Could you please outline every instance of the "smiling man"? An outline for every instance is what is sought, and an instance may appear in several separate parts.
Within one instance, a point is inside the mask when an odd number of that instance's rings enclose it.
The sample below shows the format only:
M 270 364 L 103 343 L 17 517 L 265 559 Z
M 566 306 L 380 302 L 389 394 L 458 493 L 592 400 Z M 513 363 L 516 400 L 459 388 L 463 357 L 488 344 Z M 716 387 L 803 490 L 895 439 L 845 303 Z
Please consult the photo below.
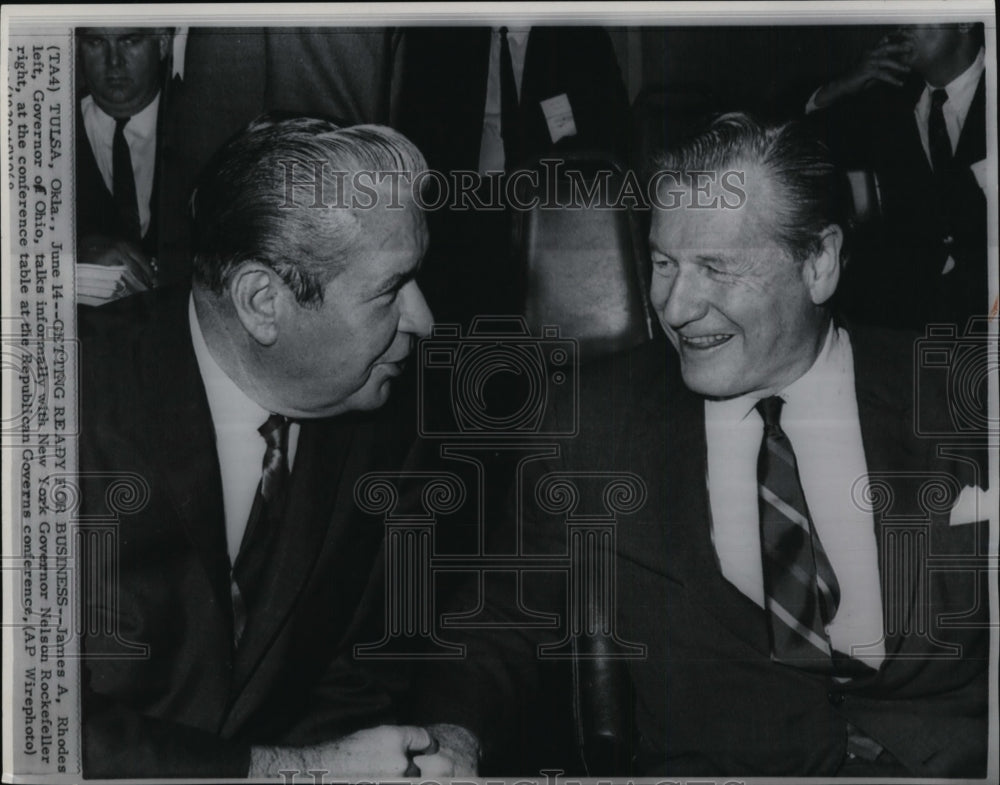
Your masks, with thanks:
M 905 25 L 889 32 L 849 71 L 832 79 L 814 94 L 807 109 L 844 168 L 871 171 L 878 177 L 880 219 L 866 243 L 857 248 L 859 263 L 848 268 L 840 290 L 844 307 L 870 323 L 922 330 L 929 323 L 952 323 L 963 333 L 970 318 L 986 315 L 992 303 L 989 298 L 987 207 L 988 176 L 986 55 L 982 22 Z
M 421 680 L 420 721 L 453 723 L 470 730 L 486 755 L 486 770 L 510 771 L 502 740 L 514 704 L 538 689 L 540 644 L 574 640 L 573 609 L 588 599 L 589 647 L 626 656 L 629 685 L 616 682 L 608 662 L 588 673 L 579 663 L 575 732 L 601 731 L 583 751 L 588 774 L 690 777 L 858 776 L 981 777 L 986 774 L 989 612 L 986 585 L 987 510 L 971 517 L 959 512 L 960 489 L 984 485 L 986 473 L 969 452 L 938 450 L 939 440 L 920 435 L 912 404 L 919 399 L 944 415 L 950 402 L 914 363 L 916 336 L 844 326 L 830 310 L 845 247 L 835 174 L 824 147 L 795 124 L 768 127 L 737 113 L 719 118 L 700 136 L 657 163 L 684 184 L 651 216 L 652 304 L 672 347 L 656 341 L 580 371 L 580 435 L 561 444 L 559 461 L 529 465 L 520 481 L 525 555 L 564 556 L 572 521 L 613 513 L 591 488 L 595 477 L 639 476 L 642 489 L 629 509 L 614 511 L 617 580 L 572 595 L 588 577 L 524 575 L 522 606 L 500 595 L 474 598 L 464 607 L 487 608 L 496 627 L 512 626 L 522 608 L 559 614 L 565 626 L 551 633 L 477 631 L 448 637 L 469 647 L 465 663 Z M 580 485 L 570 508 L 545 495 L 552 477 Z M 966 560 L 967 570 L 936 570 L 931 559 L 943 554 Z M 573 407 L 557 405 L 558 431 L 572 425 Z M 738 181 L 746 199 L 735 205 L 723 189 Z
M 294 185 L 321 171 L 328 194 L 351 172 L 414 174 L 426 168 L 420 152 L 400 134 L 378 125 L 341 128 L 321 120 L 264 118 L 230 141 L 209 163 L 193 198 L 196 254 L 191 288 L 156 290 L 82 313 L 81 458 L 84 528 L 83 612 L 85 620 L 84 766 L 87 777 L 277 777 L 279 769 L 315 769 L 346 778 L 402 777 L 415 758 L 426 774 L 438 773 L 426 730 L 383 726 L 394 717 L 389 693 L 351 659 L 354 643 L 376 638 L 383 611 L 379 596 L 382 522 L 360 514 L 353 500 L 354 481 L 367 471 L 399 469 L 410 441 L 387 401 L 419 338 L 429 332 L 432 317 L 414 279 L 428 242 L 423 214 L 409 193 L 377 189 L 368 210 L 315 205 L 312 190 Z M 113 533 L 106 551 L 99 545 L 110 521 Z

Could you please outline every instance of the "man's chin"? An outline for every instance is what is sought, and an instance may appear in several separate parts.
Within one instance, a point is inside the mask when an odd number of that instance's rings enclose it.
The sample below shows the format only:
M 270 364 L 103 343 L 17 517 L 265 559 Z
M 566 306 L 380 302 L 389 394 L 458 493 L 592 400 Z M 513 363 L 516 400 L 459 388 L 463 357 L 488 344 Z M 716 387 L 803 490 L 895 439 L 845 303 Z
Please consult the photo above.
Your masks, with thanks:
M 722 379 L 710 374 L 694 370 L 682 362 L 681 374 L 685 385 L 693 392 L 706 398 L 721 399 L 736 397 L 742 393 L 739 387 L 730 380 Z
M 385 376 L 376 380 L 370 379 L 368 384 L 360 390 L 346 402 L 346 409 L 356 411 L 371 411 L 380 408 L 387 403 L 391 392 L 393 376 Z

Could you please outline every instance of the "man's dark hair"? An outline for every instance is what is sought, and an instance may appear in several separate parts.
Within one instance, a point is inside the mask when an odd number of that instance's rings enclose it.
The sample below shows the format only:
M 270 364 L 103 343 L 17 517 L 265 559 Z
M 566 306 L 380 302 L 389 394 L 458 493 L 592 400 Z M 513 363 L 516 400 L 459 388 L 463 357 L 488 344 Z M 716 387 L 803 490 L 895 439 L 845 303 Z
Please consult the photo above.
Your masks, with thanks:
M 827 147 L 799 121 L 766 126 L 745 113 L 729 113 L 716 117 L 704 132 L 674 150 L 667 152 L 656 161 L 654 169 L 677 171 L 683 178 L 687 173 L 706 172 L 722 174 L 726 171 L 756 167 L 768 175 L 776 193 L 771 224 L 776 239 L 796 261 L 802 261 L 821 250 L 821 233 L 831 224 L 840 225 L 846 234 L 847 228 L 843 213 L 843 185 L 838 176 Z
M 221 296 L 239 265 L 252 260 L 267 265 L 281 277 L 301 304 L 319 304 L 326 285 L 344 266 L 360 232 L 358 210 L 347 206 L 352 198 L 351 178 L 357 172 L 414 176 L 427 169 L 422 153 L 403 135 L 385 126 L 360 125 L 343 128 L 332 122 L 315 118 L 262 116 L 222 147 L 205 167 L 190 202 L 194 221 L 194 280 Z M 410 197 L 404 186 L 411 181 L 401 180 L 398 195 L 401 205 Z M 373 209 L 387 209 L 385 204 L 376 204 Z

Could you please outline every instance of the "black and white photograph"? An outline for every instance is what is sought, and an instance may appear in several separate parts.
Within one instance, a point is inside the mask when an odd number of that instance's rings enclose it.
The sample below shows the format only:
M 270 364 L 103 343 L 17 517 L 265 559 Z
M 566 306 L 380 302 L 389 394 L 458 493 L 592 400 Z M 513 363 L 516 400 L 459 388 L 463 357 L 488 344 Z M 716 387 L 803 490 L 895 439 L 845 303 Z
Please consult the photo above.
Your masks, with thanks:
M 1000 410 L 996 9 L 992 2 L 531 3 L 236 5 L 4 6 L 2 18 L 6 177 L 2 206 L 3 783 L 130 781 L 650 783 L 995 783 L 1000 775 L 998 544 L 1000 540 Z

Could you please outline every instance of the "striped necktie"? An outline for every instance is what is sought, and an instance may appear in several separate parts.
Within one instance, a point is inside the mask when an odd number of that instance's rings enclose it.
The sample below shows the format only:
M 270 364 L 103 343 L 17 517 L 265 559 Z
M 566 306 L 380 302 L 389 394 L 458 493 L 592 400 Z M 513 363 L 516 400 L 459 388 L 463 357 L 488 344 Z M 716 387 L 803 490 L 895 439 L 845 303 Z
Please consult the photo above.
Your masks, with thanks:
M 813 525 L 801 486 L 796 460 L 790 441 L 780 426 L 779 421 L 783 399 L 773 396 L 759 401 L 756 407 L 764 422 L 764 433 L 758 460 L 758 480 L 761 548 L 766 606 L 770 631 L 772 660 L 810 671 L 829 674 L 833 672 L 833 653 L 826 629 L 836 613 L 840 597 L 839 585 Z
M 258 430 L 266 445 L 262 466 L 262 474 L 238 554 L 232 568 L 231 590 L 234 616 L 234 643 L 238 647 L 249 618 L 258 602 L 268 562 L 273 554 L 273 542 L 283 516 L 289 475 L 288 460 L 288 444 L 290 421 L 284 416 L 272 414 Z

